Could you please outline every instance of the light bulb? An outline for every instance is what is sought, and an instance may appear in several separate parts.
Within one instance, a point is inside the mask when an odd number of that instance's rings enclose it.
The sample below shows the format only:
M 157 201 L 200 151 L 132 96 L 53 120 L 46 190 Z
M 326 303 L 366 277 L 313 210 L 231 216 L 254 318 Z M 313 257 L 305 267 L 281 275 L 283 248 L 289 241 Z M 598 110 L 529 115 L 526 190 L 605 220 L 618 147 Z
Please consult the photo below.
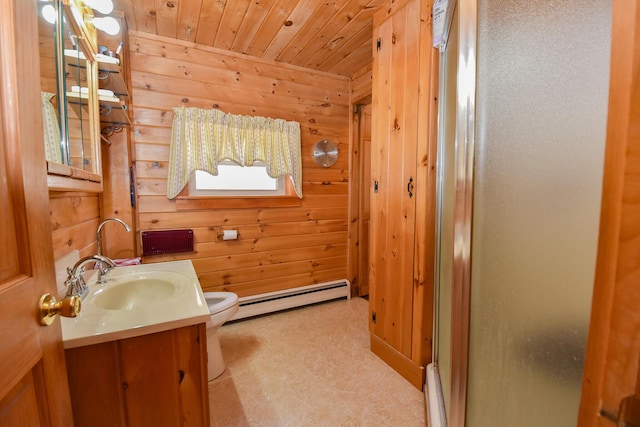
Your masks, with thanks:
M 100 30 L 110 35 L 117 35 L 120 31 L 120 26 L 118 22 L 115 18 L 111 17 L 95 17 L 92 22 L 95 27 Z
M 85 0 L 85 4 L 102 14 L 106 15 L 112 12 L 114 7 L 112 0 Z
M 56 22 L 57 18 L 57 13 L 53 5 L 49 4 L 42 6 L 42 15 L 46 21 L 50 23 L 50 24 L 54 24 Z

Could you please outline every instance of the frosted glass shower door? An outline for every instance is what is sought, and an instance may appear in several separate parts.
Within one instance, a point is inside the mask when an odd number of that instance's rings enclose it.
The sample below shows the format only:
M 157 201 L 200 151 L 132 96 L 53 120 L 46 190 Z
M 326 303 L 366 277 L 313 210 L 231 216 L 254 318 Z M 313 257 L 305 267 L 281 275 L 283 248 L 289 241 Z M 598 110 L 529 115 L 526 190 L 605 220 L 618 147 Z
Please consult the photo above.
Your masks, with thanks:
M 530 426 L 576 426 L 595 265 L 608 99 L 611 1 L 601 0 L 570 2 L 485 0 L 478 2 L 476 124 L 471 260 L 469 363 L 467 396 L 466 425 L 471 427 Z

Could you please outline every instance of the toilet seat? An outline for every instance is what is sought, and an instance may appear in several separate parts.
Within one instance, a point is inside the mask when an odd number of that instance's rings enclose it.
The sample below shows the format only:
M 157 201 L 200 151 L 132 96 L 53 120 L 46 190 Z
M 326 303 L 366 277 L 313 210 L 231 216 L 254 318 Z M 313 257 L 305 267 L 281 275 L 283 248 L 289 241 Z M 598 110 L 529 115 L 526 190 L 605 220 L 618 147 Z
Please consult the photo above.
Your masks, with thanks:
M 230 292 L 205 292 L 204 294 L 210 313 L 215 314 L 220 312 L 233 306 L 238 303 L 238 298 L 237 294 Z

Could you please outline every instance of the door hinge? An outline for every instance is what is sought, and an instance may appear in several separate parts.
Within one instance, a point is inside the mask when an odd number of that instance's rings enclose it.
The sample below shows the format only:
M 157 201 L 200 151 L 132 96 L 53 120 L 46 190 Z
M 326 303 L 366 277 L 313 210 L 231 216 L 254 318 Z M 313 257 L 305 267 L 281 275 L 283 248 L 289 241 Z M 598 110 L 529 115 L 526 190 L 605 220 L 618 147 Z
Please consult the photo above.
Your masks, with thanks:
M 378 38 L 376 44 L 376 50 L 379 51 L 381 50 L 381 38 Z
M 374 193 L 378 193 L 379 184 L 377 180 L 375 181 L 374 182 Z
M 376 313 L 374 310 L 372 313 L 372 323 L 374 323 L 375 325 L 376 321 Z

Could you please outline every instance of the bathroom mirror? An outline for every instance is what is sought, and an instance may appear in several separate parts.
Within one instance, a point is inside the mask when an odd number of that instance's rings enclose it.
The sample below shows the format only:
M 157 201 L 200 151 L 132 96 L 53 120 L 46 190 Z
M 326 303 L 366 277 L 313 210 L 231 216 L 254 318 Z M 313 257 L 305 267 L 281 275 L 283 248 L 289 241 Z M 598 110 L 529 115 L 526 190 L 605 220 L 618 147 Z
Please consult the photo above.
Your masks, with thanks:
M 77 4 L 67 1 L 57 0 L 39 3 L 38 17 L 41 85 L 44 142 L 50 189 L 65 190 L 102 191 L 101 176 L 99 125 L 97 97 L 97 69 L 95 59 L 96 50 L 95 31 L 84 24 L 85 10 L 79 10 Z

